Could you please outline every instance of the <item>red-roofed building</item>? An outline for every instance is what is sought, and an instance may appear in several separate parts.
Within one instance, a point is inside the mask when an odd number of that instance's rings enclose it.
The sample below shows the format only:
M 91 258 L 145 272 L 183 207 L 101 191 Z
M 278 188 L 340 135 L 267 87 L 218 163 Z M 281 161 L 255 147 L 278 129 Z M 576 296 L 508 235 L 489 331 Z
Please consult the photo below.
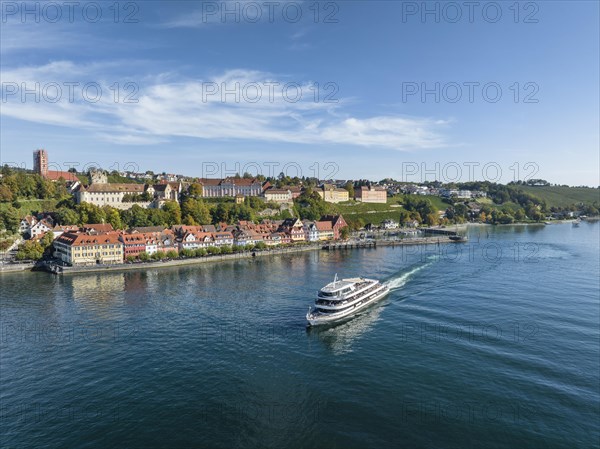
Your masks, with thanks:
M 180 244 L 181 250 L 186 249 L 193 250 L 199 248 L 205 248 L 215 245 L 213 235 L 212 233 L 200 232 L 187 232 L 183 237 Z
M 114 231 L 114 229 L 110 223 L 100 223 L 98 224 L 85 224 L 85 225 L 81 227 L 81 231 L 87 233 L 93 234 L 94 233 L 105 233 L 109 232 Z
M 135 258 L 139 256 L 139 254 L 146 251 L 146 244 L 148 239 L 145 234 L 141 233 L 129 234 L 122 233 L 119 235 L 119 239 L 123 244 L 123 255 L 125 259 L 130 256 Z
M 56 181 L 63 179 L 67 182 L 78 182 L 79 180 L 75 174 L 67 171 L 57 171 L 49 170 L 49 163 L 48 154 L 45 149 L 39 149 L 33 152 L 33 160 L 34 172 L 46 179 Z
M 334 238 L 334 232 L 333 227 L 331 221 L 315 221 L 315 225 L 319 233 L 319 240 L 330 240 Z
M 123 245 L 119 238 L 119 234 L 115 232 L 111 232 L 91 235 L 85 233 L 65 232 L 54 241 L 54 257 L 69 265 L 123 264 Z
M 342 215 L 326 215 L 321 218 L 321 221 L 331 221 L 334 234 L 334 239 L 340 239 L 340 230 L 345 227 L 348 226 L 345 220 Z
M 355 199 L 362 202 L 367 203 L 376 203 L 387 204 L 387 192 L 385 188 L 377 186 L 361 186 L 355 190 Z

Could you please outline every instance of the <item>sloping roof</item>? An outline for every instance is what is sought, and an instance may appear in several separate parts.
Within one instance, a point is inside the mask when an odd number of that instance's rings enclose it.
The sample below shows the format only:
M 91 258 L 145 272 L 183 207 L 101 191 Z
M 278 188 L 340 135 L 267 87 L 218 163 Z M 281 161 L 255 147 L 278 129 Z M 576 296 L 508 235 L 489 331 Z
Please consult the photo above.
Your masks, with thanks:
M 75 174 L 71 172 L 65 171 L 50 171 L 50 170 L 43 176 L 47 179 L 55 181 L 60 179 L 61 177 L 66 181 L 72 182 L 79 181 L 79 180 Z
M 105 232 L 114 231 L 114 229 L 110 223 L 102 223 L 98 224 L 85 224 L 82 228 L 84 231 L 93 230 L 97 232 Z
M 291 190 L 285 189 L 268 188 L 265 192 L 264 191 L 265 195 L 272 194 L 291 194 Z
M 229 183 L 233 184 L 237 186 L 250 186 L 256 184 L 261 184 L 256 178 L 237 178 L 229 177 L 227 178 L 221 179 L 199 178 L 198 182 L 203 185 L 208 186 L 217 186 L 223 183 Z
M 198 181 L 201 184 L 207 186 L 217 186 L 221 184 L 221 179 L 200 178 L 199 178 Z
M 183 236 L 183 240 L 186 241 L 187 237 L 191 235 L 194 236 L 195 240 L 197 240 L 204 241 L 206 238 L 213 239 L 213 237 L 212 233 L 206 232 L 188 232 Z
M 126 244 L 145 244 L 148 239 L 146 235 L 142 233 L 130 234 L 121 233 L 121 241 Z
M 80 228 L 76 225 L 57 225 L 51 230 L 54 232 L 69 232 L 76 231 Z
M 162 226 L 147 226 L 145 227 L 135 227 L 130 229 L 129 232 L 132 233 L 145 233 L 162 232 L 166 229 Z
M 343 219 L 342 215 L 325 215 L 321 217 L 322 222 L 323 221 L 330 221 L 332 224 L 332 226 L 338 225 L 336 224 L 340 221 L 346 222 Z
M 227 178 L 222 181 L 225 182 L 230 182 L 237 186 L 250 186 L 254 184 L 260 184 L 260 180 L 259 182 L 256 178 Z
M 56 241 L 72 246 L 100 245 L 107 244 L 122 244 L 119 240 L 119 234 L 114 232 L 102 233 L 96 235 L 92 235 L 81 233 L 66 232 L 57 238 Z
M 302 187 L 300 186 L 295 186 L 289 185 L 287 186 L 282 186 L 281 189 L 288 190 L 289 190 L 292 192 L 300 192 L 302 191 Z
M 27 222 L 27 224 L 31 226 L 37 222 L 37 220 L 34 216 L 30 215 L 26 215 L 22 220 L 23 222 L 23 220 Z
M 316 225 L 318 231 L 333 231 L 332 221 L 316 221 L 315 223 L 315 227 Z
M 114 192 L 137 193 L 143 193 L 146 187 L 142 184 L 124 183 L 110 183 L 108 184 L 92 184 L 82 189 L 82 191 L 93 192 Z

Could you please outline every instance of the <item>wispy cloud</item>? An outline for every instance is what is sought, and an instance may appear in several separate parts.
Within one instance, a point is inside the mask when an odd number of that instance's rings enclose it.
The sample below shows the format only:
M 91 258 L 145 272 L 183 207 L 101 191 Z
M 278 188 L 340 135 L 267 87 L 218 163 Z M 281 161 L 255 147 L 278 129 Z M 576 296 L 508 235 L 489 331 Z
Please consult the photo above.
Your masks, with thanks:
M 178 14 L 162 23 L 160 27 L 169 28 L 196 28 L 214 25 L 230 25 L 284 22 L 295 24 L 313 19 L 311 7 L 311 3 L 302 0 L 271 2 L 258 2 L 254 0 L 222 0 L 220 1 L 201 2 L 201 7 L 194 10 Z
M 108 142 L 126 145 L 164 143 L 176 137 L 223 140 L 239 140 L 309 144 L 323 143 L 402 150 L 428 149 L 448 145 L 442 131 L 448 127 L 448 122 L 426 118 L 386 115 L 356 117 L 347 112 L 351 101 L 342 98 L 336 103 L 324 103 L 322 93 L 315 102 L 314 90 L 309 82 L 297 83 L 286 92 L 284 86 L 292 81 L 289 76 L 278 76 L 264 72 L 238 69 L 225 72 L 207 79 L 178 79 L 175 74 L 148 76 L 135 97 L 136 103 L 123 102 L 125 92 L 120 93 L 119 102 L 114 99 L 114 82 L 99 74 L 104 73 L 102 65 L 77 65 L 68 61 L 58 61 L 42 66 L 20 68 L 2 72 L 2 79 L 6 81 L 15 80 L 30 87 L 37 83 L 41 86 L 69 81 L 94 79 L 101 86 L 102 96 L 97 102 L 86 101 L 79 90 L 75 89 L 75 100 L 70 102 L 65 89 L 59 102 L 50 102 L 42 95 L 38 103 L 30 96 L 23 101 L 20 95 L 3 96 L 2 114 L 27 121 L 87 130 Z M 297 92 L 302 92 L 302 97 L 296 100 Z M 109 66 L 114 67 L 118 62 L 111 62 Z

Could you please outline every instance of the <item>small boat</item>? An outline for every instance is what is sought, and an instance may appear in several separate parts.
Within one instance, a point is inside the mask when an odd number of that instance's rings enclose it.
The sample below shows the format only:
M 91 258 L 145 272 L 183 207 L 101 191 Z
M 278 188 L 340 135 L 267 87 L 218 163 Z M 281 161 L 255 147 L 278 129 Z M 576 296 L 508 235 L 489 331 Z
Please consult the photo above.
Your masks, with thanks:
M 389 287 L 377 280 L 362 278 L 351 278 L 339 280 L 336 274 L 333 282 L 329 283 L 318 292 L 314 307 L 310 307 L 306 317 L 309 325 L 313 326 L 332 323 L 349 317 L 368 306 L 374 303 L 385 296 L 389 293 Z
M 572 224 L 573 227 L 579 227 L 579 226 L 581 222 L 581 221 L 582 220 L 578 219 L 572 222 Z
M 451 241 L 459 243 L 462 242 L 467 242 L 468 240 L 467 236 L 461 235 L 450 235 L 449 238 Z

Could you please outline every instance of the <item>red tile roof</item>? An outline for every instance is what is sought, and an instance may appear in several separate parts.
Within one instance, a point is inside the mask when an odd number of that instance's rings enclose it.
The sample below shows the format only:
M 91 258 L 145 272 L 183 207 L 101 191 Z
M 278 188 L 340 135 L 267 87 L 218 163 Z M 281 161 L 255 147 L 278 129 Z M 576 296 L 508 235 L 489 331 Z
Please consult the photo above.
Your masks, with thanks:
M 315 223 L 315 227 L 316 225 L 318 231 L 333 231 L 332 221 L 316 221 Z
M 82 189 L 83 191 L 92 192 L 120 192 L 143 193 L 146 187 L 142 184 L 126 183 L 109 183 L 107 184 L 92 184 Z
M 94 231 L 98 233 L 103 233 L 107 232 L 114 231 L 114 229 L 110 223 L 102 223 L 100 224 L 86 224 L 82 226 L 82 230 L 85 232 L 92 231 Z
M 79 181 L 79 180 L 75 174 L 71 172 L 65 171 L 51 171 L 49 170 L 44 177 L 47 179 L 55 181 L 60 179 L 61 177 L 66 181 L 74 182 L 75 181 Z
M 119 240 L 119 234 L 114 232 L 103 233 L 95 235 L 91 235 L 83 233 L 66 232 L 57 238 L 56 241 L 71 246 L 105 245 L 106 244 L 122 244 Z

